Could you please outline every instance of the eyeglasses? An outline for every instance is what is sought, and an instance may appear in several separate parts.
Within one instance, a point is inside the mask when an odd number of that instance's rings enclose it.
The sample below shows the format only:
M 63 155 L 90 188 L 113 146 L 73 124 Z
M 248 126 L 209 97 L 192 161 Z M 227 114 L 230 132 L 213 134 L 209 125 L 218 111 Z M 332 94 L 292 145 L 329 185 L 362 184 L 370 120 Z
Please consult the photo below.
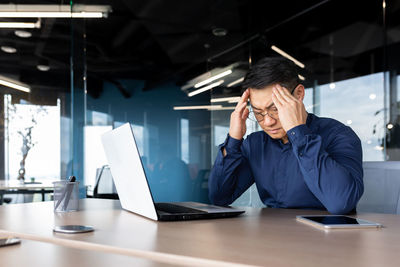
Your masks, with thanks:
M 248 119 L 249 119 L 253 121 L 261 122 L 263 121 L 265 116 L 267 115 L 271 118 L 272 118 L 276 120 L 279 118 L 278 110 L 274 105 L 270 107 L 263 113 L 255 111 L 251 105 L 250 104 L 249 111 L 250 111 L 249 114 Z M 298 84 L 292 89 L 290 94 L 292 94 L 299 84 Z

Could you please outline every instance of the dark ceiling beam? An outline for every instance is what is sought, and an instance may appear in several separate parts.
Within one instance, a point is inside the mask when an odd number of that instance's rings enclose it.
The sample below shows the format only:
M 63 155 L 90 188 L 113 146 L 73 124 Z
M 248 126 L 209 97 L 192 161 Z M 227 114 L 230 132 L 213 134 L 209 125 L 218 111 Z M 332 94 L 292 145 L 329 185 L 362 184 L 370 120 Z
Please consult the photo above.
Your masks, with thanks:
M 47 19 L 42 21 L 42 25 L 44 24 L 43 28 L 40 35 L 40 38 L 47 40 L 51 34 L 55 21 L 55 19 L 53 18 L 49 18 Z M 35 51 L 34 52 L 34 53 L 36 56 L 41 57 L 43 53 L 46 43 L 47 42 L 41 41 L 37 44 Z
M 116 35 L 113 40 L 112 45 L 114 48 L 120 46 L 128 40 L 131 36 L 134 31 L 139 28 L 138 21 L 134 20 L 130 20 Z

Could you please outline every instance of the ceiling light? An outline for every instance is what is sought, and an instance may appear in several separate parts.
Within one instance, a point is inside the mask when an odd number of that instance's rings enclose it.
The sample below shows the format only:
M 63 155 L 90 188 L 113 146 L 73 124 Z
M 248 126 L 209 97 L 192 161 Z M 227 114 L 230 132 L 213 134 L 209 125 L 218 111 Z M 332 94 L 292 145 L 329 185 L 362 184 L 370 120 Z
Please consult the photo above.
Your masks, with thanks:
M 208 108 L 208 110 L 212 111 L 227 110 L 235 110 L 236 107 L 234 106 L 221 107 L 217 106 L 212 106 L 212 108 Z
M 305 80 L 305 77 L 299 74 L 298 73 L 298 78 L 303 81 Z
M 6 53 L 12 53 L 10 54 L 15 53 L 17 52 L 17 49 L 13 47 L 9 46 L 2 46 L 0 47 L 2 51 Z
M 367 144 L 371 144 L 373 142 L 371 140 L 367 140 Z
M 271 47 L 272 51 L 273 50 L 284 57 L 285 57 L 290 60 L 294 62 L 297 65 L 302 68 L 305 68 L 305 65 L 299 61 L 297 60 L 296 59 L 285 52 L 277 47 L 273 45 Z
M 21 38 L 30 38 L 32 35 L 32 33 L 27 31 L 20 30 L 16 30 L 15 29 L 14 34 L 17 36 Z
M 236 80 L 228 84 L 227 87 L 231 87 L 242 82 L 243 82 L 244 78 L 244 77 L 241 78 Z
M 390 130 L 394 127 L 393 124 L 389 123 L 388 125 L 387 123 L 387 128 Z
M 38 70 L 45 72 L 50 70 L 50 66 L 46 65 L 38 64 L 37 67 Z
M 222 105 L 213 105 L 215 106 L 209 105 L 199 105 L 197 106 L 176 106 L 172 108 L 175 110 L 190 110 L 207 109 L 211 109 L 213 107 L 222 107 Z
M 347 120 L 347 124 L 350 125 L 352 124 L 352 120 Z
M 212 31 L 213 35 L 218 37 L 222 37 L 227 35 L 228 31 L 224 28 L 214 28 Z
M 73 7 L 73 11 L 71 12 L 71 5 L 30 5 L 2 4 L 0 7 L 0 17 L 3 18 L 98 18 L 107 17 L 108 13 L 111 12 L 111 7 L 103 5 L 104 6 L 96 5 L 83 5 L 75 4 Z
M 374 147 L 374 149 L 380 151 L 384 150 L 384 148 L 385 147 L 381 146 L 378 145 Z
M 213 81 L 228 75 L 232 73 L 232 70 L 227 70 L 223 72 L 213 76 L 201 82 L 195 84 L 194 87 L 197 88 L 198 88 Z
M 40 28 L 40 22 L 32 23 L 34 22 L 0 22 L 0 28 Z
M 27 85 L 6 77 L 0 75 L 0 85 L 1 85 L 15 89 L 29 93 L 31 92 L 30 86 Z
M 222 84 L 223 82 L 224 84 L 224 80 L 219 80 L 221 81 L 216 82 L 204 87 L 194 91 L 188 94 L 189 97 L 191 97 L 195 95 L 199 94 L 205 91 L 209 90 Z
M 103 17 L 103 13 L 99 12 L 0 12 L 0 18 L 101 18 Z
M 331 83 L 330 82 L 329 87 L 331 90 L 335 89 L 336 86 L 335 83 Z
M 234 73 L 233 77 L 239 77 L 244 76 L 244 70 L 236 69 L 242 63 L 238 62 L 229 65 L 225 67 L 220 67 L 214 68 L 188 81 L 182 86 L 181 85 L 181 90 L 186 91 L 191 88 L 196 87 L 194 88 L 198 88 L 211 82 L 223 77 L 224 76 Z M 231 81 L 231 79 L 228 80 Z
M 373 94 L 373 93 L 369 95 L 369 98 L 372 100 L 376 99 L 376 94 Z
M 212 103 L 221 102 L 226 102 L 234 100 L 239 100 L 240 98 L 240 96 L 237 96 L 233 97 L 229 97 L 217 98 L 213 98 L 209 101 Z

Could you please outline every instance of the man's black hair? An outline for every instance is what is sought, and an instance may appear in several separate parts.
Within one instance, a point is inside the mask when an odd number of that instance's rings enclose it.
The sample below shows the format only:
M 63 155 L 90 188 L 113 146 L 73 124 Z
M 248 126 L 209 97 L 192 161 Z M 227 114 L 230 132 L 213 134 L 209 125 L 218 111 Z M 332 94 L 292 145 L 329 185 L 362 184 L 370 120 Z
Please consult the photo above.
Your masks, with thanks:
M 283 57 L 267 57 L 258 61 L 250 70 L 247 74 L 242 84 L 243 91 L 248 88 L 257 89 L 262 89 L 270 85 L 275 84 L 279 84 L 284 87 L 290 90 L 300 83 L 298 76 L 297 66 L 291 61 Z

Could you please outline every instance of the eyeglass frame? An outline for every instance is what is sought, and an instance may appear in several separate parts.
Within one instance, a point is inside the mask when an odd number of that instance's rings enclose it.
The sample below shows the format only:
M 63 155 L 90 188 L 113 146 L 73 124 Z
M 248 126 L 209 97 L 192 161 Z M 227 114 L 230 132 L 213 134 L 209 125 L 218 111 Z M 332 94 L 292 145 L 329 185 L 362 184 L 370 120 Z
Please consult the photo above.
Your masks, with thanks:
M 264 114 L 260 112 L 257 112 L 257 115 L 261 115 L 262 117 L 262 119 L 261 120 L 257 120 L 256 116 L 256 112 L 254 112 L 254 108 L 251 104 L 250 102 L 251 109 L 252 108 L 251 112 L 253 113 L 255 118 L 257 122 L 262 122 L 267 114 L 270 118 L 271 118 L 275 120 L 278 119 L 271 116 L 268 112 L 264 112 L 266 113 Z M 299 83 L 291 90 L 290 94 L 292 95 L 297 87 L 301 84 Z M 271 106 L 266 109 L 268 109 L 272 107 L 272 105 L 269 105 Z M 251 119 L 248 117 L 251 121 L 253 119 Z

